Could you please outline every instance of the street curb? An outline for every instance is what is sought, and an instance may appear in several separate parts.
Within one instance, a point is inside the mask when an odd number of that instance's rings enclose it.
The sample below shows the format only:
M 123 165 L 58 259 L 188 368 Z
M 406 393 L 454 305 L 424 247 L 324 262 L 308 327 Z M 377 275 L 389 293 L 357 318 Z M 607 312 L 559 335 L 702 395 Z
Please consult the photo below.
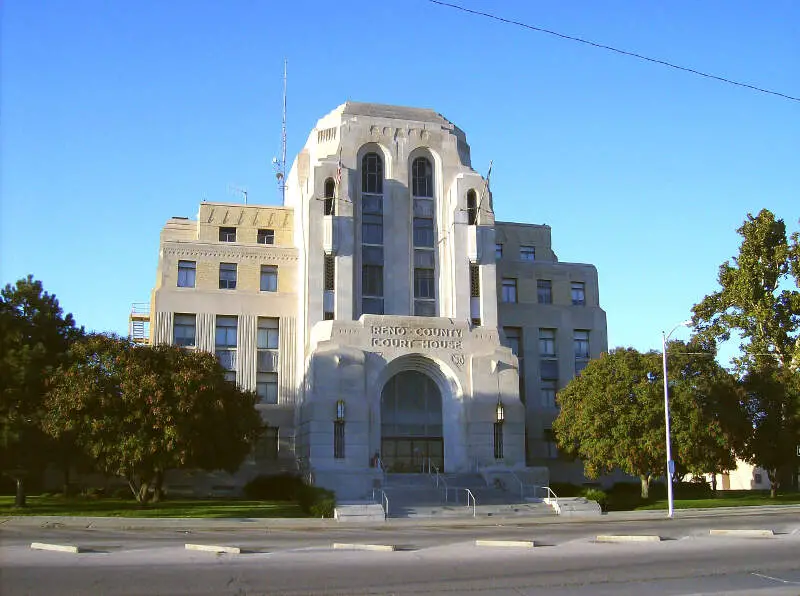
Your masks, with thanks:
M 597 535 L 594 542 L 606 542 L 610 543 L 627 542 L 659 542 L 662 540 L 660 536 L 652 535 Z
M 206 552 L 234 554 L 241 554 L 241 551 L 239 547 L 209 545 L 193 544 L 185 543 L 185 550 L 201 551 Z
M 505 540 L 475 540 L 475 546 L 492 547 L 506 547 L 529 548 L 534 548 L 534 541 Z
M 42 516 L 2 516 L 0 520 L 0 528 L 33 528 L 138 530 L 215 531 L 238 530 L 272 531 L 287 530 L 317 530 L 338 529 L 354 526 L 333 519 L 293 518 L 137 518 L 112 517 Z M 376 523 L 358 523 L 359 527 L 421 527 L 497 527 L 506 525 L 521 526 L 544 526 L 587 522 L 586 518 L 566 517 L 555 517 L 494 516 L 483 518 L 392 518 Z M 751 516 L 775 513 L 800 512 L 800 505 L 777 505 L 773 506 L 758 506 L 675 510 L 675 518 L 692 519 L 725 516 Z M 661 520 L 665 523 L 671 523 L 664 510 L 645 510 L 647 511 L 611 512 L 587 520 L 592 522 L 603 523 L 650 520 Z
M 775 536 L 773 530 L 761 529 L 710 529 L 710 536 L 731 536 L 738 537 L 761 538 L 770 538 Z
M 396 545 L 362 544 L 340 543 L 333 543 L 332 548 L 336 550 L 346 550 L 369 551 L 390 552 L 396 550 Z
M 30 548 L 36 550 L 41 550 L 70 553 L 77 554 L 81 552 L 80 547 L 75 545 L 63 545 L 43 543 L 33 542 L 35 543 L 31 543 Z

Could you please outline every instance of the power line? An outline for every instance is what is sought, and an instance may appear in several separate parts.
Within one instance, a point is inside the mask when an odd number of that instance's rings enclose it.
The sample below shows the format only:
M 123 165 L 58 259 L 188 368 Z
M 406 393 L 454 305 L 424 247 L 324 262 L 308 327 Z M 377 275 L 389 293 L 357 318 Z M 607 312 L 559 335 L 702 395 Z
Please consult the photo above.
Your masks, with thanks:
M 565 39 L 578 42 L 617 53 L 697 75 L 763 93 L 777 96 L 794 101 L 800 102 L 800 98 L 722 77 L 675 64 L 662 60 L 649 57 L 610 46 L 605 45 L 581 38 L 560 33 L 554 31 L 498 16 L 493 14 L 479 11 L 439 0 L 427 0 L 431 3 L 455 9 L 475 15 L 484 17 L 539 32 L 545 33 Z

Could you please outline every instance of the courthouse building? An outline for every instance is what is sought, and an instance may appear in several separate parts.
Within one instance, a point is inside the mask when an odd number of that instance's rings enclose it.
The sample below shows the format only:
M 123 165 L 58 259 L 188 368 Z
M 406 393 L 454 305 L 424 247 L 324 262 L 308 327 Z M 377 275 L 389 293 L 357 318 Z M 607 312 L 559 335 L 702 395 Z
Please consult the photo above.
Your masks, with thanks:
M 581 481 L 581 464 L 559 459 L 550 428 L 557 411 L 554 394 L 591 360 L 607 349 L 606 315 L 599 305 L 597 272 L 592 265 L 559 262 L 552 248 L 550 226 L 495 221 L 494 201 L 535 200 L 526 196 L 491 197 L 486 181 L 472 169 L 465 133 L 433 110 L 347 102 L 319 120 L 287 176 L 285 205 L 271 206 L 202 202 L 196 221 L 174 216 L 162 230 L 156 283 L 149 308 L 150 341 L 215 352 L 233 381 L 258 394 L 267 432 L 237 474 L 214 483 L 233 490 L 257 474 L 299 469 L 346 499 L 365 495 L 380 477 L 376 456 L 390 472 L 417 472 L 424 468 L 453 473 L 506 469 L 537 472 L 543 481 Z

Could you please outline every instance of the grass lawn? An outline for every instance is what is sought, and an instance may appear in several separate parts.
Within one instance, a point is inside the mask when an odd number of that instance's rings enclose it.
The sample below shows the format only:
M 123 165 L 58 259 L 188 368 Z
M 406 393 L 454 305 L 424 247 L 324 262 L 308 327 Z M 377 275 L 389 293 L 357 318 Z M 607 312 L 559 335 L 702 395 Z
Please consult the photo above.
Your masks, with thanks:
M 674 509 L 728 507 L 800 504 L 800 493 L 792 493 L 780 494 L 774 499 L 770 498 L 768 491 L 718 491 L 717 496 L 713 498 L 683 499 L 674 499 Z M 667 509 L 668 505 L 666 498 L 635 506 L 634 510 L 648 510 Z
M 283 501 L 209 500 L 194 500 L 188 499 L 163 501 L 159 503 L 141 506 L 134 500 L 110 498 L 94 498 L 76 497 L 72 498 L 28 496 L 26 508 L 14 508 L 14 496 L 0 496 L 0 516 L 17 515 L 72 516 L 107 517 L 136 517 L 217 518 L 267 518 L 308 517 L 296 503 Z

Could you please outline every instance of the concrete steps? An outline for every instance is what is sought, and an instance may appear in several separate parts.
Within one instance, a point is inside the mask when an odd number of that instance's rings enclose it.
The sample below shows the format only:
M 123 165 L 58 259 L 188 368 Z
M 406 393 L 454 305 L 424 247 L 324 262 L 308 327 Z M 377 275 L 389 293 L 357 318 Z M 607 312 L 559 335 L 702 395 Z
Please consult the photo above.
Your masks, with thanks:
M 602 511 L 600 506 L 596 501 L 592 501 L 581 497 L 574 497 L 572 498 L 559 498 L 550 502 L 550 505 L 559 516 L 572 517 L 594 517 L 602 515 Z
M 344 502 L 337 504 L 334 510 L 334 519 L 343 522 L 381 522 L 385 520 L 385 515 L 382 505 L 370 502 L 362 501 L 356 502 Z

